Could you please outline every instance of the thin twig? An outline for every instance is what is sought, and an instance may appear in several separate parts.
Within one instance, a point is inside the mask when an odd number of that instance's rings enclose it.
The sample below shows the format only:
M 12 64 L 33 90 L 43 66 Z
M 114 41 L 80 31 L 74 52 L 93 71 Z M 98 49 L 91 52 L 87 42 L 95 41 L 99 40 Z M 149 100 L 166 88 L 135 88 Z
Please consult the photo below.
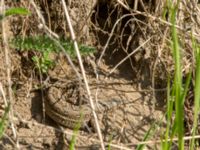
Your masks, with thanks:
M 125 18 L 127 17 L 134 16 L 134 14 L 128 14 L 124 15 L 116 21 L 113 27 L 108 39 L 106 43 L 100 56 L 97 63 L 97 66 L 99 66 L 102 58 L 105 53 L 106 50 L 109 44 L 113 34 L 114 34 L 115 29 L 120 21 Z
M 136 13 L 140 15 L 142 15 L 156 21 L 157 20 L 166 25 L 171 26 L 172 26 L 172 23 L 171 23 L 160 18 L 152 15 L 148 13 L 139 11 L 137 10 L 133 10 L 128 6 L 123 3 L 122 0 L 117 0 L 118 3 L 127 10 L 131 12 L 132 13 Z M 185 31 L 185 29 L 180 27 L 179 25 L 175 25 L 175 26 L 178 30 Z M 195 33 L 193 33 L 193 35 L 199 38 L 200 36 L 199 34 Z M 186 32 L 186 34 L 190 35 L 191 33 Z
M 8 103 L 6 97 L 6 95 L 3 89 L 2 83 L 0 81 L 0 92 L 3 98 L 5 106 L 8 107 Z
M 70 17 L 68 11 L 66 4 L 64 0 L 62 0 L 63 7 L 65 14 L 69 29 L 72 40 L 74 44 L 74 46 L 77 56 L 79 63 L 83 78 L 86 88 L 87 93 L 89 98 L 90 106 L 91 104 L 92 113 L 94 118 L 97 131 L 98 136 L 101 143 L 101 146 L 102 150 L 106 150 L 105 149 L 103 138 L 101 133 L 100 126 L 98 120 L 97 115 L 95 111 L 95 108 L 93 100 L 91 96 L 91 92 L 89 86 L 85 72 L 85 71 L 82 60 L 79 49 L 78 44 L 76 40 L 75 33 L 74 35 L 74 30 L 72 26 Z
M 142 47 L 150 41 L 152 37 L 151 37 L 148 39 L 138 47 L 129 54 L 123 59 L 110 71 L 108 75 L 112 74 L 118 66 L 119 66 L 131 56 L 140 50 L 141 46 Z

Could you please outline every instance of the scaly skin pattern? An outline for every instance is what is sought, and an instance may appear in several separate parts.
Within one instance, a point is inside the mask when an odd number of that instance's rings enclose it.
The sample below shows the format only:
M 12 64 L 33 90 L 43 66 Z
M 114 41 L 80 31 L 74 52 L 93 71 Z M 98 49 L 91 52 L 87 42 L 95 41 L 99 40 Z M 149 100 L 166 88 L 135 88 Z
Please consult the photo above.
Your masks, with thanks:
M 45 108 L 46 114 L 56 122 L 61 125 L 71 129 L 73 129 L 78 125 L 80 125 L 80 128 L 83 129 L 87 126 L 85 125 L 89 123 L 94 123 L 92 119 L 93 119 L 92 115 L 92 111 L 89 104 L 83 104 L 79 106 L 79 105 L 75 104 L 76 102 L 82 100 L 80 99 L 84 99 L 84 95 L 79 93 L 84 93 L 83 90 L 85 89 L 80 89 L 78 84 L 75 80 L 75 82 L 66 83 L 64 84 L 58 83 L 54 85 L 53 85 L 48 89 L 45 100 Z M 109 109 L 114 106 L 119 105 L 120 102 L 116 100 L 110 100 L 112 101 L 103 102 L 99 103 L 97 114 L 101 114 L 105 111 L 103 110 Z
M 45 101 L 45 110 L 47 115 L 55 121 L 60 124 L 66 127 L 71 128 L 73 129 L 76 125 L 80 124 L 82 129 L 83 127 L 84 129 L 84 124 L 89 122 L 89 121 L 91 118 L 91 110 L 89 106 L 85 104 L 80 106 L 76 105 L 73 104 L 67 101 L 69 95 L 68 95 L 67 91 L 65 92 L 63 88 L 63 87 L 58 88 L 58 86 L 56 87 L 53 86 L 48 89 Z M 74 99 L 76 98 L 75 96 Z

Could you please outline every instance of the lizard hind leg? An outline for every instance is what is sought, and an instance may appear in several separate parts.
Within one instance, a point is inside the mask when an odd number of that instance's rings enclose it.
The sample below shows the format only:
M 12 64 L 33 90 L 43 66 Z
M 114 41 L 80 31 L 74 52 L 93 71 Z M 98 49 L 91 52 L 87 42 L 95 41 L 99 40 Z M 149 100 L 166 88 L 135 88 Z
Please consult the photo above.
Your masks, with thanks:
M 89 122 L 89 126 L 91 127 L 93 132 L 96 132 L 97 131 L 97 127 L 95 121 L 95 119 L 93 117 L 93 115 Z M 102 121 L 103 117 L 103 114 L 98 114 L 98 121 L 101 131 L 103 131 L 105 127 L 104 126 L 104 125 Z

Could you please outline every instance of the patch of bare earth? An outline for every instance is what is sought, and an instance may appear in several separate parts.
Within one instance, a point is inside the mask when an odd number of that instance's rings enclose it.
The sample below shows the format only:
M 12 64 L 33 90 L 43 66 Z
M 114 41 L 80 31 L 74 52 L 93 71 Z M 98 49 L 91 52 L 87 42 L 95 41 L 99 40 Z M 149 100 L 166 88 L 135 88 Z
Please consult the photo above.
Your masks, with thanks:
M 144 94 L 149 92 L 138 91 L 134 87 L 134 83 L 129 80 L 125 80 L 124 78 L 116 77 L 110 77 L 106 79 L 104 75 L 100 75 L 99 78 L 98 83 L 94 82 L 96 79 L 92 76 L 88 74 L 88 80 L 93 82 L 99 85 L 95 88 L 92 88 L 92 93 L 94 100 L 102 101 L 107 100 L 111 100 L 115 99 L 123 102 L 122 104 L 109 110 L 105 112 L 101 112 L 104 116 L 98 121 L 102 122 L 102 133 L 105 141 L 107 141 L 107 145 L 111 140 L 113 144 L 119 145 L 123 144 L 124 145 L 132 143 L 133 145 L 141 141 L 148 130 L 153 123 L 159 122 L 162 117 L 162 112 L 159 110 L 152 110 L 152 106 L 148 104 L 150 100 L 148 95 Z M 15 90 L 14 96 L 15 100 L 14 107 L 15 117 L 14 122 L 17 133 L 17 139 L 21 149 L 59 149 L 62 147 L 68 147 L 68 143 L 73 135 L 73 130 L 67 129 L 62 129 L 54 122 L 48 117 L 43 121 L 44 117 L 42 111 L 42 96 L 40 91 L 34 89 L 33 85 L 37 85 L 36 84 L 32 77 L 25 80 L 21 81 L 21 85 L 16 85 L 18 86 Z M 87 131 L 80 131 L 76 138 L 77 138 L 76 148 L 84 148 L 88 149 L 95 146 L 99 148 L 98 136 L 94 133 L 90 133 Z M 1 142 L 2 148 L 6 148 L 14 146 L 5 136 Z M 10 129 L 6 132 L 12 140 L 12 133 Z M 67 138 L 63 138 L 65 132 L 66 134 Z M 118 75 L 118 70 L 116 70 L 116 75 Z M 108 67 L 106 64 L 104 67 Z M 16 83 L 19 84 L 19 81 Z M 95 95 L 97 96 L 95 99 Z

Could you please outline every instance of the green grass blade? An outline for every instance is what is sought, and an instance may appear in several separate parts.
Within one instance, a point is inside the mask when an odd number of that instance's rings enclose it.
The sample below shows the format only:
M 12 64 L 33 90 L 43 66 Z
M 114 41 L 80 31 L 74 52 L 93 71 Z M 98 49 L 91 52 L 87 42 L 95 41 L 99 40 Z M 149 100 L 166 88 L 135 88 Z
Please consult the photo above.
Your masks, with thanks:
M 112 142 L 113 136 L 111 134 L 109 138 L 109 143 L 107 147 L 107 150 L 112 150 L 111 147 L 111 145 L 110 145 Z
M 162 149 L 164 150 L 168 150 L 171 144 L 172 144 L 171 140 L 169 143 L 168 141 L 170 134 L 170 129 L 172 121 L 173 107 L 174 103 L 173 99 L 170 95 L 171 92 L 170 87 L 171 87 L 170 82 L 170 77 L 168 77 L 167 90 L 167 123 L 165 135 L 165 142 L 162 143 Z
M 25 8 L 11 8 L 5 11 L 5 15 L 6 17 L 12 15 L 28 15 L 31 13 Z
M 160 118 L 159 122 L 154 121 L 154 122 L 146 133 L 142 141 L 146 141 L 150 138 L 155 134 L 157 128 L 155 128 L 160 126 L 162 121 L 164 117 L 164 116 L 161 118 Z M 136 150 L 142 150 L 145 146 L 145 144 L 141 144 L 137 146 Z
M 193 125 L 192 136 L 194 137 L 196 133 L 196 130 L 198 122 L 198 117 L 200 106 L 200 91 L 199 93 L 200 85 L 200 51 L 199 44 L 198 46 L 196 42 L 193 38 L 192 42 L 194 51 L 195 51 L 196 60 L 195 77 L 194 94 L 194 116 L 193 121 L 194 119 Z M 194 143 L 195 141 L 193 137 L 192 140 L 190 142 L 190 150 L 195 149 L 194 147 Z
M 4 15 L 1 14 L 0 16 L 0 20 L 4 19 L 6 17 L 13 15 L 28 15 L 31 13 L 25 8 L 10 8 L 6 10 Z
M 180 105 L 184 105 L 184 100 L 186 99 L 187 93 L 189 89 L 189 87 L 191 80 L 192 72 L 190 71 L 186 79 L 186 84 L 185 82 L 184 90 L 181 96 L 182 102 L 182 104 Z
M 174 80 L 175 92 L 175 125 L 174 127 L 177 132 L 178 136 L 178 145 L 180 150 L 184 150 L 184 142 L 183 138 L 184 134 L 183 118 L 183 104 L 184 100 L 182 94 L 182 74 L 180 58 L 181 57 L 179 45 L 178 36 L 177 31 L 175 26 L 176 22 L 176 13 L 178 6 L 179 3 L 177 3 L 177 5 L 173 7 L 171 7 L 171 21 L 172 25 L 171 29 L 173 46 L 172 48 L 174 61 L 175 61 L 175 76 Z
M 73 134 L 72 138 L 70 142 L 69 148 L 70 150 L 74 150 L 75 149 L 76 139 L 77 136 L 80 128 L 81 128 L 81 125 L 84 120 L 83 119 L 83 115 L 84 115 L 81 111 L 80 115 L 80 119 L 76 125 L 73 130 Z
M 3 116 L 0 120 L 0 139 L 1 139 L 5 130 L 7 125 L 7 121 L 8 113 L 10 109 L 10 105 L 8 105 L 5 109 L 4 115 Z

